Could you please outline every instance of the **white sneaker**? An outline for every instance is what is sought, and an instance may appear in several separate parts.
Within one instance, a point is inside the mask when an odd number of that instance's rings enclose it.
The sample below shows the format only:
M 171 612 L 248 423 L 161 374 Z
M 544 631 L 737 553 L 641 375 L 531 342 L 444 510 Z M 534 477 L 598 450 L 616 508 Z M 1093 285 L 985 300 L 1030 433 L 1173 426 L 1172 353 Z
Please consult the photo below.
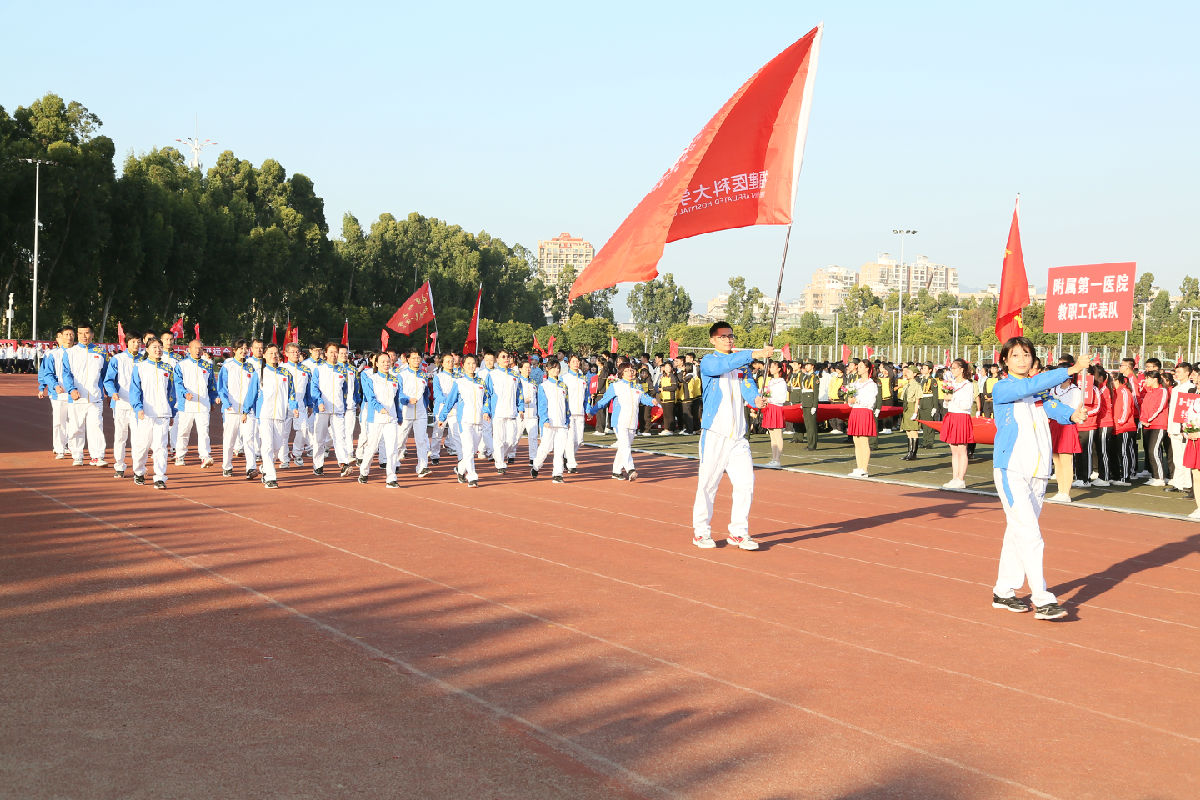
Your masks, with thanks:
M 880 434 L 888 434 L 892 433 L 892 429 L 888 428 L 884 428 L 879 431 Z
M 178 467 L 182 467 L 185 466 L 185 461 L 182 459 L 178 459 L 174 461 L 174 465 Z
M 692 542 L 695 547 L 702 549 L 714 549 L 716 545 L 710 534 L 705 536 L 694 536 Z
M 965 482 L 961 480 L 952 480 L 942 485 L 942 489 L 960 489 L 965 488 Z
M 1109 487 L 1111 483 L 1102 479 L 1095 479 L 1091 482 L 1093 487 Z
M 214 464 L 214 460 L 211 458 L 206 458 L 201 464 L 201 468 L 211 468 Z
M 1146 470 L 1141 470 L 1133 476 L 1136 478 L 1147 478 L 1151 477 L 1150 471 Z
M 1156 479 L 1152 478 L 1146 482 L 1146 486 L 1162 487 L 1166 485 L 1164 481 L 1160 479 Z
M 869 475 L 867 472 L 859 469 L 856 469 L 850 472 L 848 476 L 854 478 L 865 478 Z
M 759 549 L 759 544 L 749 536 L 735 536 L 731 535 L 727 537 L 727 544 L 738 547 L 741 549 L 750 551 Z
M 55 456 L 55 460 L 59 460 L 67 458 L 67 454 L 65 453 L 56 453 Z
M 1057 493 L 1049 498 L 1050 502 L 1063 503 L 1073 503 L 1072 499 L 1069 494 Z
M 1188 518 L 1193 519 L 1200 519 L 1200 508 L 1198 508 L 1192 512 L 1188 516 Z
M 768 462 L 763 465 L 764 468 L 773 469 L 777 469 L 781 468 L 780 462 L 773 460 Z
M 1112 485 L 1117 486 L 1123 487 L 1127 487 L 1132 486 L 1130 482 L 1122 480 L 1117 480 L 1112 482 Z
M 1090 487 L 1090 483 L 1085 482 L 1081 480 L 1076 480 L 1071 484 L 1072 488 L 1086 488 Z
M 1099 477 L 1099 473 L 1097 471 L 1093 471 L 1089 476 L 1090 480 L 1094 481 Z
M 596 430 L 594 430 L 592 435 L 595 436 L 601 436 L 605 435 L 602 431 Z

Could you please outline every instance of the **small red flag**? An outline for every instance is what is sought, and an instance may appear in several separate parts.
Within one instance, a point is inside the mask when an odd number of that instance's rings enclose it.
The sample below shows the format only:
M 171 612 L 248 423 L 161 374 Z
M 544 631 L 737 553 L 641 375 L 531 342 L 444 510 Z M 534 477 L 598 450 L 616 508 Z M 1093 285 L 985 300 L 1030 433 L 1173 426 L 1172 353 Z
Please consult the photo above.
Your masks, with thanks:
M 781 354 L 782 360 L 787 361 L 791 361 L 790 343 L 783 345 Z
M 669 358 L 673 360 L 678 357 L 679 353 L 679 342 L 673 340 L 669 340 Z
M 533 339 L 533 349 L 544 356 L 545 353 L 537 338 L 536 334 L 535 332 Z
M 395 313 L 387 323 L 387 327 L 403 334 L 410 334 L 419 327 L 427 324 L 435 318 L 433 302 L 429 283 L 427 280 Z
M 118 345 L 123 348 L 126 346 L 126 338 L 122 323 L 118 322 L 117 328 L 118 340 Z
M 348 318 L 344 319 L 344 324 L 341 341 L 341 345 L 348 346 Z
M 200 327 L 199 323 L 194 323 L 194 330 L 195 338 L 198 339 L 200 338 Z
M 614 354 L 616 354 L 618 350 L 618 342 L 616 336 L 612 336 L 610 340 L 610 351 Z
M 1097 365 L 1102 365 L 1102 353 L 1098 352 L 1094 355 L 1093 363 Z
M 867 358 L 869 358 L 873 355 L 874 351 L 873 347 L 868 346 L 867 348 L 866 346 L 866 354 Z
M 944 354 L 944 367 L 949 368 L 951 364 L 951 358 L 949 349 L 945 349 Z
M 295 327 L 292 334 L 292 342 L 298 345 L 300 343 L 300 339 L 299 328 Z
M 478 349 L 478 326 L 482 291 L 480 286 L 477 297 L 472 318 L 468 326 L 466 339 L 463 350 L 463 355 L 476 353 Z
M 997 351 L 993 348 L 991 355 L 991 363 L 997 363 L 998 355 Z
M 998 340 L 1002 343 L 1013 337 L 1024 335 L 1021 311 L 1030 301 L 1019 231 L 1019 196 L 1014 209 L 1004 256 L 995 331 Z
M 429 335 L 428 354 L 432 355 L 435 351 L 436 347 L 436 343 L 438 335 L 436 330 Z
M 841 359 L 843 363 L 848 363 L 851 358 L 851 349 L 849 345 L 842 345 L 842 359 Z
M 1047 355 L 1046 362 L 1047 368 L 1051 368 L 1055 363 L 1054 355 L 1053 351 L 1049 351 Z M 995 360 L 995 351 L 993 351 L 993 363 Z
M 389 340 L 389 334 L 387 328 L 383 328 L 381 331 L 381 352 L 386 352 Z
M 291 342 L 292 332 L 292 327 L 289 319 L 286 325 L 285 329 L 285 333 L 283 339 L 283 345 L 285 346 Z
M 183 317 L 180 317 L 171 328 L 170 331 L 173 337 L 177 339 L 182 338 L 184 334 L 183 323 Z
M 271 339 L 272 343 L 278 345 L 277 334 L 277 326 L 273 323 L 272 331 L 272 335 Z
M 552 335 L 548 340 L 545 355 L 551 355 L 554 353 L 554 349 L 556 337 Z

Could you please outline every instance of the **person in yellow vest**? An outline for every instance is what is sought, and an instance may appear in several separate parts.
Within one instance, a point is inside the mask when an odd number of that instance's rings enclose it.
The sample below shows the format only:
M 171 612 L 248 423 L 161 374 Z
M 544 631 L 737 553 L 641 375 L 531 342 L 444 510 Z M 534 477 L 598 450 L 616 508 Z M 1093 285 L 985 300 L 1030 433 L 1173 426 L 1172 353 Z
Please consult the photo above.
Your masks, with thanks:
M 683 430 L 680 391 L 681 387 L 672 363 L 667 362 L 662 365 L 657 387 L 657 395 L 663 409 L 661 436 L 669 436 Z
M 983 389 L 980 399 L 980 412 L 981 416 L 991 418 L 994 416 L 993 411 L 992 394 L 994 386 L 1000 380 L 999 370 L 999 366 L 995 364 L 988 364 L 987 369 L 988 373 L 983 385 Z
M 694 433 L 700 430 L 702 417 L 702 383 L 699 373 L 698 365 L 694 361 L 689 364 L 689 372 L 687 377 L 688 407 L 688 415 L 690 419 L 690 431 Z

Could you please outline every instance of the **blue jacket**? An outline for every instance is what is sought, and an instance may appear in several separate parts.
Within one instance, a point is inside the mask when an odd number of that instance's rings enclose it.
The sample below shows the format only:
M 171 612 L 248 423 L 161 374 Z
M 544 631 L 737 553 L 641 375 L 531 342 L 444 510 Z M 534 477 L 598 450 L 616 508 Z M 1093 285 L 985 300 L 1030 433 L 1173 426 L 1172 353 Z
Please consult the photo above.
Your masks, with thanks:
M 752 350 L 743 350 L 729 354 L 711 353 L 702 358 L 699 367 L 702 389 L 702 408 L 701 429 L 723 428 L 714 432 L 735 437 L 743 436 L 745 432 L 744 404 L 753 405 L 759 396 L 759 391 L 755 382 L 749 378 L 738 379 L 732 372 L 748 369 L 754 358 Z M 740 397 L 734 397 L 733 391 L 740 391 Z
M 52 399 L 58 399 L 59 395 L 55 391 L 55 386 L 62 385 L 66 393 L 63 398 L 67 397 L 75 388 L 73 377 L 65 349 L 61 347 L 55 347 L 46 353 L 42 358 L 39 366 L 38 379 L 39 389 L 44 389 Z

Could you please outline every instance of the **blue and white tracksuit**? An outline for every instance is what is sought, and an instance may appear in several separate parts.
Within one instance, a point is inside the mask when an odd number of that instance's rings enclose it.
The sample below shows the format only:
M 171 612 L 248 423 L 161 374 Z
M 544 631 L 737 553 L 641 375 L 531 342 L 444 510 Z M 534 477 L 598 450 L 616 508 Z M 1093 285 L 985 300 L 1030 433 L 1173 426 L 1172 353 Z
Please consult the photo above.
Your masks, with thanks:
M 153 450 L 154 482 L 167 481 L 168 443 L 169 428 L 175 409 L 175 389 L 172 366 L 165 360 L 154 361 L 148 358 L 135 362 L 131 371 L 129 398 L 131 407 L 140 417 L 134 430 L 133 441 L 133 472 L 135 476 L 144 476 L 147 464 L 148 453 Z
M 308 387 L 309 405 L 313 412 L 313 465 L 315 469 L 323 468 L 327 446 L 331 440 L 339 467 L 351 462 L 351 452 L 345 437 L 345 415 L 347 411 L 347 398 L 350 385 L 347 381 L 347 370 L 340 369 L 340 365 L 322 361 L 315 365 Z M 353 371 L 350 370 L 350 382 L 353 383 Z
M 226 471 L 233 469 L 233 455 L 239 438 L 244 452 L 246 470 L 249 474 L 257 465 L 257 421 L 253 414 L 253 409 L 246 401 L 251 380 L 255 373 L 248 361 L 240 361 L 232 357 L 224 360 L 218 375 L 217 388 L 218 399 L 223 409 L 222 419 L 223 439 L 222 468 Z
M 52 418 L 52 447 L 57 456 L 68 453 L 68 430 L 70 426 L 68 408 L 70 392 L 75 389 L 66 348 L 55 347 L 44 354 L 40 362 L 38 375 L 39 387 L 45 391 L 51 402 Z
M 1074 409 L 1052 396 L 1049 391 L 1069 378 L 1068 369 L 1060 368 L 1026 378 L 1005 377 L 993 386 L 993 406 L 997 430 L 993 454 L 994 478 L 1007 520 L 994 594 L 1005 598 L 1014 596 L 1017 589 L 1028 582 L 1033 603 L 1038 606 L 1056 602 L 1055 596 L 1048 591 L 1043 572 L 1044 544 L 1038 522 L 1048 481 L 1053 466 L 1048 416 L 1063 424 L 1068 424 Z
M 103 423 L 103 381 L 107 367 L 107 356 L 102 347 L 94 343 L 87 345 L 77 344 L 66 351 L 66 357 L 69 361 L 74 388 L 79 394 L 78 400 L 68 396 L 68 442 L 74 461 L 80 463 L 84 459 L 85 432 L 87 449 L 92 460 L 103 460 L 107 446 Z
M 546 377 L 536 388 L 536 400 L 537 416 L 535 420 L 540 426 L 540 441 L 533 459 L 533 468 L 540 470 L 546 458 L 552 450 L 554 454 L 553 467 L 553 475 L 561 476 L 566 465 L 566 456 L 570 452 L 569 405 L 568 397 L 569 389 L 562 380 Z M 530 440 L 537 441 L 537 435 Z
M 284 421 L 298 411 L 299 405 L 290 373 L 282 365 L 275 367 L 265 363 L 261 370 L 252 374 L 246 394 L 245 406 L 252 408 L 257 424 L 259 451 L 262 455 L 263 482 L 273 481 L 277 479 L 274 457 L 282 444 L 284 433 Z
M 576 372 L 568 368 L 561 373 L 561 380 L 567 388 L 569 412 L 569 445 L 566 458 L 568 468 L 574 470 L 577 466 L 577 451 L 582 443 L 584 434 L 587 398 L 590 393 L 590 374 Z
M 347 451 L 352 457 L 356 454 L 355 445 L 355 431 L 358 420 L 358 409 L 362 401 L 362 396 L 358 370 L 351 362 L 337 364 L 346 381 L 346 410 L 343 418 L 344 428 L 343 434 Z M 358 435 L 362 436 L 361 430 Z
M 139 353 L 136 357 L 127 351 L 123 351 L 110 358 L 104 381 L 105 392 L 111 399 L 114 422 L 114 439 L 113 443 L 114 471 L 123 473 L 126 468 L 126 447 L 128 443 L 132 456 L 132 441 L 137 429 L 137 418 L 130 401 L 129 393 L 133 370 L 136 363 L 144 359 L 144 355 Z
M 427 467 L 430 449 L 428 434 L 428 411 L 426 405 L 426 394 L 427 382 L 424 376 L 405 365 L 397 373 L 400 380 L 400 394 L 399 401 L 400 423 L 397 437 L 399 449 L 403 450 L 407 442 L 410 431 L 414 438 L 417 456 L 416 471 L 418 474 Z
M 739 377 L 739 371 L 748 371 L 753 358 L 753 350 L 743 350 L 729 354 L 711 353 L 702 358 L 699 367 L 702 389 L 702 412 L 699 451 L 700 460 L 697 490 L 693 508 L 693 524 L 694 538 L 703 539 L 711 537 L 711 523 L 714 498 L 723 475 L 728 475 L 732 486 L 732 507 L 728 530 L 731 537 L 749 537 L 748 518 L 753 495 L 754 479 L 752 456 L 746 436 L 745 406 L 754 404 L 760 393 L 752 378 Z
M 475 452 L 482 439 L 484 423 L 489 419 L 492 387 L 490 377 L 477 373 L 473 376 L 463 375 L 455 379 L 438 415 L 438 422 L 444 422 L 452 413 L 458 428 L 460 440 L 459 460 L 456 472 L 470 481 L 479 479 L 475 467 Z
M 610 424 L 614 430 L 616 441 L 616 451 L 612 471 L 614 475 L 625 471 L 631 473 L 636 471 L 632 456 L 632 445 L 639 423 L 640 405 L 651 406 L 656 405 L 654 399 L 642 390 L 640 386 L 622 379 L 609 384 L 604 394 L 586 406 L 587 413 L 592 413 L 613 401 L 613 407 L 609 416 Z
M 523 409 L 517 423 L 517 442 L 519 447 L 519 440 L 522 434 L 526 435 L 530 462 L 535 459 L 538 448 L 540 429 L 540 419 L 538 401 L 538 387 L 541 382 L 532 380 L 532 369 L 530 379 L 522 377 L 519 381 L 523 405 Z
M 299 417 L 288 417 L 284 423 L 282 444 L 277 455 L 280 462 L 286 464 L 288 460 L 288 441 L 290 435 L 292 439 L 291 460 L 297 464 L 301 463 L 306 448 L 311 448 L 310 396 L 309 387 L 312 376 L 311 369 L 303 363 L 299 364 L 288 362 L 280 365 L 290 374 L 298 405 Z
M 176 465 L 182 464 L 187 451 L 192 427 L 197 428 L 198 452 L 203 462 L 211 458 L 210 422 L 211 406 L 217 396 L 216 381 L 211 362 L 203 358 L 196 360 L 189 355 L 175 362 L 174 375 L 177 416 L 178 420 L 174 445 Z
M 496 368 L 490 371 L 491 391 L 491 410 L 492 446 L 494 463 L 497 470 L 504 470 L 507 465 L 507 460 L 515 455 L 519 438 L 517 420 L 525 408 L 520 385 L 520 374 L 511 367 L 503 369 Z
M 378 452 L 380 460 L 385 463 L 386 478 L 389 483 L 396 481 L 396 463 L 398 459 L 398 432 L 399 404 L 401 392 L 399 377 L 394 373 L 382 374 L 374 370 L 363 370 L 362 381 L 364 416 L 364 430 L 359 441 L 365 439 L 365 452 L 367 456 L 360 465 L 360 477 L 368 476 L 372 454 Z
M 451 417 L 445 426 L 436 427 L 432 444 L 432 458 L 439 458 L 443 439 L 446 445 L 455 456 L 456 461 L 460 458 L 461 443 L 456 419 Z M 438 370 L 432 378 L 434 402 L 433 417 L 438 418 L 457 376 L 451 372 L 444 370 Z

